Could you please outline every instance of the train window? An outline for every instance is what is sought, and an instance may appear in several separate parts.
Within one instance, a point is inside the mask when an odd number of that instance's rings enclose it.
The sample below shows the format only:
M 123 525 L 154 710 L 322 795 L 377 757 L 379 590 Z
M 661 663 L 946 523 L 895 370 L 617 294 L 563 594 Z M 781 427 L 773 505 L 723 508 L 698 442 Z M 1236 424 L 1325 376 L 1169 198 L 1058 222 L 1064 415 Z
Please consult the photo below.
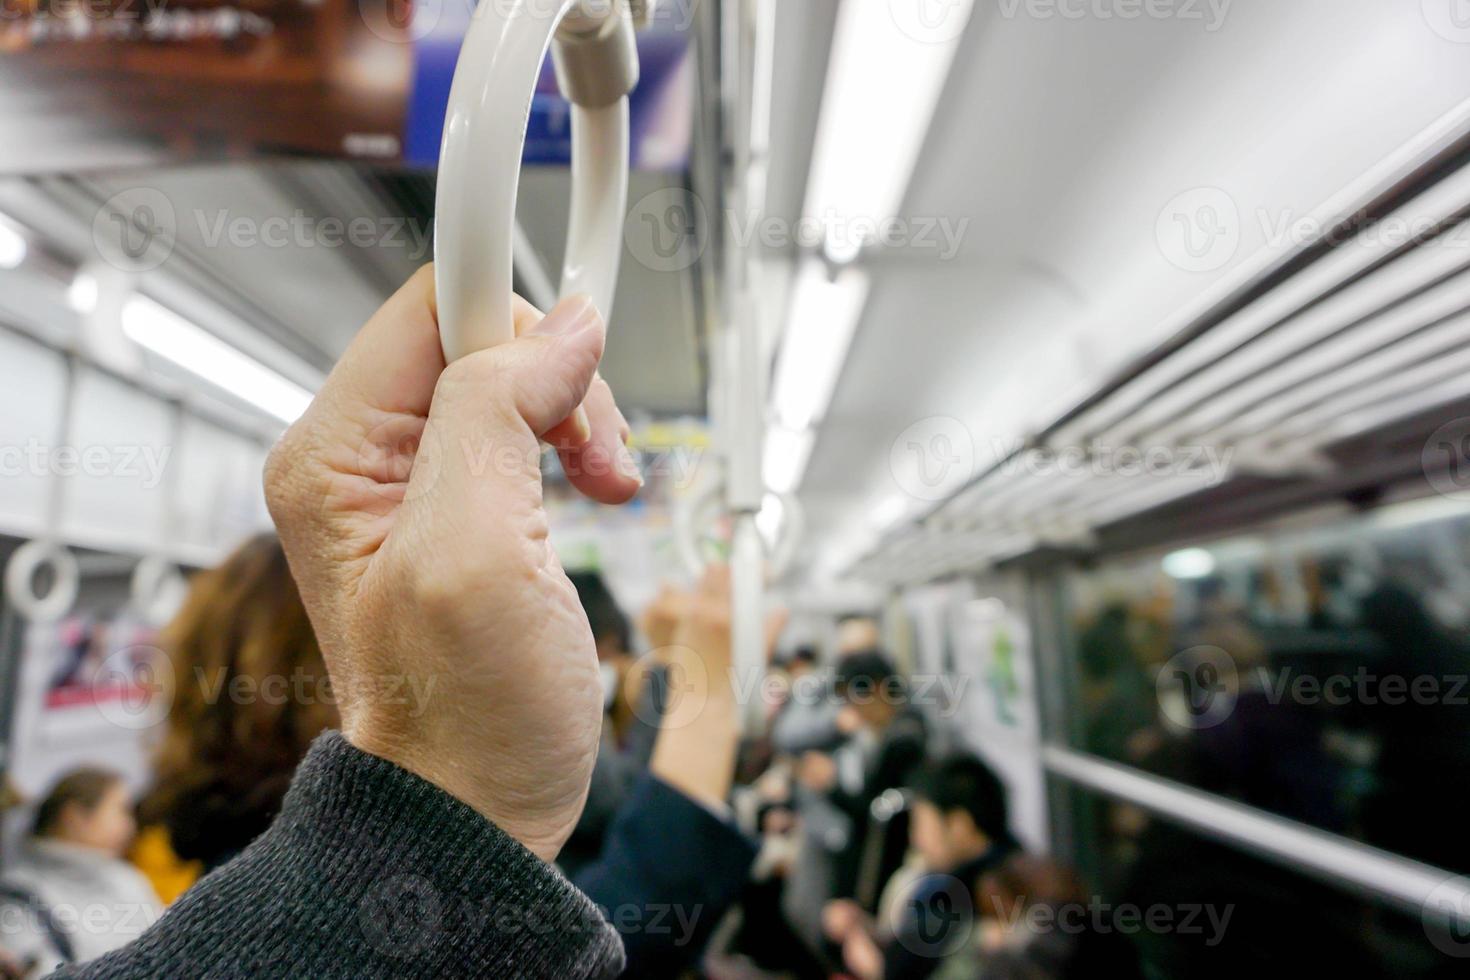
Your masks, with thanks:
M 1063 588 L 1071 679 L 1067 737 L 1073 748 L 1457 873 L 1470 872 L 1470 845 L 1461 814 L 1444 805 L 1443 788 L 1470 778 L 1470 569 L 1470 507 L 1435 498 L 1288 528 L 1271 528 L 1165 554 L 1112 560 L 1066 575 Z
M 1134 806 L 1055 781 L 1053 792 L 1069 802 L 1089 844 L 1083 856 L 1089 882 L 1087 920 L 1096 931 L 1121 933 L 1131 939 L 1149 975 L 1166 977 L 1280 975 L 1429 978 L 1463 971 L 1464 939 L 1414 911 L 1388 906 L 1200 836 Z

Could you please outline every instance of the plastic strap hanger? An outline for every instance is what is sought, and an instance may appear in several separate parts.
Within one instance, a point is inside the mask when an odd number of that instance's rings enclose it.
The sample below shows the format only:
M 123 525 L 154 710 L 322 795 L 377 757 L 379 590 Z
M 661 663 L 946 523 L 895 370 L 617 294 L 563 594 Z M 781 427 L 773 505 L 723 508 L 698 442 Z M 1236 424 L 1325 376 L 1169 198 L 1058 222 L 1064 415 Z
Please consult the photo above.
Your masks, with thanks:
M 651 16 L 652 0 L 504 0 L 479 5 L 463 44 L 451 88 L 440 155 L 435 226 L 436 284 L 441 336 L 447 361 L 514 339 L 512 246 L 515 235 L 515 209 L 528 115 L 543 62 L 551 48 L 561 89 L 572 104 L 573 139 L 570 222 L 561 285 L 561 294 L 587 293 L 605 318 L 610 316 L 620 259 L 629 170 L 629 95 L 640 78 L 634 26 Z

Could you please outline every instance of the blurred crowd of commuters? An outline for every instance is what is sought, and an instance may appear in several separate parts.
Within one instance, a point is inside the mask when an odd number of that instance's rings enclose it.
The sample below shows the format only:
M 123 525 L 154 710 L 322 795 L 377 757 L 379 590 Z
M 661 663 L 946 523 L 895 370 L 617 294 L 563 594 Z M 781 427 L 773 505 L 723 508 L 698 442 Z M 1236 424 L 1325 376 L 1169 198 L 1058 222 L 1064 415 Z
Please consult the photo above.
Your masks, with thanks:
M 628 977 L 857 977 L 863 980 L 1072 976 L 1088 947 L 1078 937 L 1027 933 L 1019 911 L 1033 904 L 1076 901 L 1084 889 L 1068 871 L 1023 852 L 1010 830 L 1006 787 L 978 756 L 959 752 L 909 699 L 905 679 L 882 649 L 877 622 L 857 615 L 840 622 L 835 656 L 828 663 L 810 646 L 774 659 L 766 737 L 742 739 L 729 655 L 728 573 L 716 568 L 693 590 L 664 589 L 642 614 L 637 632 L 599 574 L 571 574 L 596 642 L 605 708 L 602 739 L 586 807 L 557 864 L 623 933 Z M 228 685 L 237 678 L 298 677 L 310 691 L 328 674 L 278 540 L 262 535 L 195 580 L 185 606 L 161 637 L 173 680 L 149 789 L 136 801 L 119 775 L 89 768 L 64 775 L 35 807 L 32 831 L 5 863 L 0 900 L 5 975 L 38 976 L 59 965 L 84 962 L 134 939 L 196 881 L 240 853 L 269 826 L 312 740 L 339 722 L 330 698 L 212 698 L 197 677 Z M 783 624 L 774 616 L 766 629 L 773 652 Z M 1108 956 L 1127 976 L 1128 957 Z

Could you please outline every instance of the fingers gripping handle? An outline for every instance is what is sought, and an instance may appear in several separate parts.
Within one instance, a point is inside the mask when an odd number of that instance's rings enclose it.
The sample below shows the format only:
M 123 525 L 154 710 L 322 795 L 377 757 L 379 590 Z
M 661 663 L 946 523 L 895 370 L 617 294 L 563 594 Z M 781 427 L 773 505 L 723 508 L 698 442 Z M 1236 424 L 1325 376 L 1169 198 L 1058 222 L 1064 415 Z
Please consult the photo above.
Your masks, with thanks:
M 479 5 L 465 39 L 451 89 L 440 158 L 435 225 L 436 283 L 441 335 L 447 361 L 514 339 L 512 245 L 520 167 L 528 118 L 540 70 L 550 46 L 556 41 L 558 74 L 564 91 L 573 101 L 572 207 L 561 291 L 588 293 L 605 318 L 610 314 L 621 254 L 628 172 L 629 122 L 627 93 L 637 84 L 638 70 L 632 16 L 625 0 L 503 0 Z

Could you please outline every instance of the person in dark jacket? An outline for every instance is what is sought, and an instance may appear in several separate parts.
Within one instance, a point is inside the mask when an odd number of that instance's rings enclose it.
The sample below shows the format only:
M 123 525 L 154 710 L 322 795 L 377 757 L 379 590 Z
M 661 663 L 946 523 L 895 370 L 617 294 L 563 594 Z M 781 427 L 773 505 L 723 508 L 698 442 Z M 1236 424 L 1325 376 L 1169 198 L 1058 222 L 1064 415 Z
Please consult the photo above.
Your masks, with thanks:
M 909 704 L 906 685 L 886 655 L 876 649 L 845 655 L 837 664 L 833 688 L 843 707 L 844 726 L 850 734 L 849 741 L 834 754 L 808 753 L 798 765 L 798 780 L 809 790 L 819 793 L 846 818 L 849 830 L 833 862 L 831 894 L 836 897 L 854 896 L 872 802 L 886 791 L 900 787 L 923 762 L 927 741 L 927 729 L 921 714 Z
M 910 839 L 926 870 L 894 915 L 894 920 L 882 928 L 855 903 L 840 900 L 829 904 L 823 915 L 830 939 L 841 945 L 849 969 L 857 976 L 871 980 L 924 980 L 968 938 L 977 904 L 973 890 L 980 879 L 1016 849 L 1009 827 L 1007 796 L 1003 783 L 982 760 L 962 753 L 927 765 L 913 774 L 908 783 L 913 796 Z
M 734 776 L 739 738 L 738 713 L 731 669 L 729 570 L 716 565 L 692 595 L 665 591 L 646 618 L 662 672 L 672 680 L 649 766 L 615 814 L 598 858 L 574 871 L 571 879 L 597 904 L 622 936 L 627 957 L 626 976 L 652 979 L 677 976 L 697 961 L 716 925 L 741 894 L 756 856 L 756 845 L 735 826 L 727 802 Z M 780 623 L 774 622 L 766 630 L 772 641 Z

